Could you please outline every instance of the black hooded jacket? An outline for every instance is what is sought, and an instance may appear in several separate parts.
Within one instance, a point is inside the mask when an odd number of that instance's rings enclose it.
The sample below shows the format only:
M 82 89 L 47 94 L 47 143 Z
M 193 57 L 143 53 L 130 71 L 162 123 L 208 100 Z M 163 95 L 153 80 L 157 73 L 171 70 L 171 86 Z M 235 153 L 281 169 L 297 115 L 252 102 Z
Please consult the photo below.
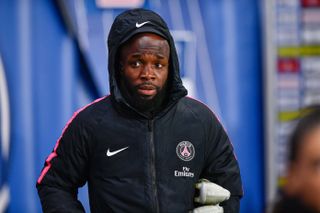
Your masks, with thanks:
M 232 195 L 229 201 L 223 203 L 225 212 L 239 212 L 239 200 L 242 195 L 242 186 L 238 164 L 233 152 L 232 146 L 222 126 L 213 113 L 203 104 L 186 96 L 187 92 L 183 86 L 180 78 L 178 60 L 173 40 L 166 24 L 159 15 L 151 11 L 142 9 L 135 9 L 121 14 L 114 21 L 108 38 L 109 56 L 109 78 L 111 95 L 97 100 L 75 113 L 66 126 L 53 151 L 47 159 L 37 183 L 37 187 L 42 206 L 44 212 L 84 212 L 83 207 L 77 199 L 78 188 L 88 183 L 89 195 L 91 212 L 188 212 L 194 208 L 195 184 L 200 178 L 205 178 L 222 186 L 229 190 Z M 156 114 L 152 117 L 148 117 L 131 106 L 122 95 L 118 85 L 117 76 L 117 55 L 120 46 L 135 34 L 143 32 L 151 32 L 161 36 L 167 40 L 170 46 L 170 59 L 168 97 L 165 106 Z M 142 28 L 138 25 L 146 21 Z

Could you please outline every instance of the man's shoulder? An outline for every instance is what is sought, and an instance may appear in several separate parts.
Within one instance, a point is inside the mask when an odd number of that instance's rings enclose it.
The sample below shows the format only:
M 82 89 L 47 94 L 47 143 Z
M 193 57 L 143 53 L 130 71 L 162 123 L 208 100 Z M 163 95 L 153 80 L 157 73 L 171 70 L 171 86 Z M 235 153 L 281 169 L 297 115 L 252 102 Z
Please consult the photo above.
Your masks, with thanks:
M 77 110 L 73 115 L 74 119 L 84 122 L 90 122 L 90 120 L 93 120 L 98 117 L 101 117 L 101 114 L 108 112 L 108 108 L 110 108 L 111 107 L 110 98 L 109 96 L 105 96 L 100 98 L 99 98 L 84 106 Z
M 183 97 L 180 101 L 180 103 L 186 107 L 190 108 L 192 110 L 197 111 L 203 113 L 213 113 L 209 107 L 204 103 L 196 99 L 186 96 L 187 97 Z
M 215 113 L 205 104 L 202 102 L 198 100 L 187 96 L 181 99 L 179 104 L 183 109 L 195 114 L 197 117 L 204 118 L 211 118 L 216 117 Z
M 104 108 L 108 108 L 110 102 L 110 96 L 104 96 L 102 97 L 97 99 L 87 104 L 78 110 L 78 111 L 85 112 L 91 112 L 98 111 Z

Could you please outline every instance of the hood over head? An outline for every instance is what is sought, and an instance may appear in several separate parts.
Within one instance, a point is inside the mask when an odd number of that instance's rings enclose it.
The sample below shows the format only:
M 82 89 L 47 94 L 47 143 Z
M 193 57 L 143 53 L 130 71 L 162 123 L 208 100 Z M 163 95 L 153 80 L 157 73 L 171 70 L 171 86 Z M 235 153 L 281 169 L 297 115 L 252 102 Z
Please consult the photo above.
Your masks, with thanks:
M 118 54 L 121 46 L 127 41 L 135 35 L 139 33 L 153 33 L 158 35 L 167 40 L 170 47 L 170 52 L 168 82 L 168 104 L 176 101 L 187 94 L 187 91 L 182 84 L 180 76 L 178 58 L 173 39 L 167 26 L 163 19 L 156 13 L 152 11 L 144 9 L 132 9 L 124 12 L 117 16 L 114 21 L 110 30 L 108 38 L 108 45 L 109 55 L 108 64 L 109 76 L 110 92 L 117 102 L 127 103 L 120 91 L 117 79 L 117 72 L 120 72 L 118 65 L 120 59 Z

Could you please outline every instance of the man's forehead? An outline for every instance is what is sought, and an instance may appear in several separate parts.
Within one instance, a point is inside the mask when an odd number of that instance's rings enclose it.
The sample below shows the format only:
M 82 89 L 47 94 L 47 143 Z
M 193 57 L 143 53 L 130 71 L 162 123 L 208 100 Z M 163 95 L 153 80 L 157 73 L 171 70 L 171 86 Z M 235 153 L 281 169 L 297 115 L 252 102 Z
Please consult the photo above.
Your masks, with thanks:
M 128 46 L 138 41 L 147 40 L 152 40 L 157 41 L 155 40 L 159 41 L 159 45 L 161 43 L 166 44 L 164 43 L 168 44 L 167 40 L 161 36 L 157 34 L 153 33 L 139 33 L 135 35 L 128 40 L 128 42 L 126 42 L 124 46 Z
M 145 55 L 149 55 L 147 54 L 153 55 L 159 59 L 165 59 L 167 56 L 161 52 L 157 51 L 138 51 L 140 52 L 135 52 L 132 54 L 130 54 L 130 57 L 133 58 L 140 58 Z
M 128 42 L 123 45 L 123 49 L 121 49 L 125 51 L 142 52 L 147 52 L 154 51 L 163 52 L 163 54 L 165 54 L 169 53 L 170 49 L 167 40 L 156 34 L 152 33 L 141 33 L 131 38 Z

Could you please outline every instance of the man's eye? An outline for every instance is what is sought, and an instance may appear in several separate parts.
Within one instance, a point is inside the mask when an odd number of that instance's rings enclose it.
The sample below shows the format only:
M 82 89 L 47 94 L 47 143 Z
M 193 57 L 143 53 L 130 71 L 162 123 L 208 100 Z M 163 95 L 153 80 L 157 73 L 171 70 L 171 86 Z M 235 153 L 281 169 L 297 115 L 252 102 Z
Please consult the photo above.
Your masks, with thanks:
M 141 62 L 139 61 L 135 61 L 130 64 L 133 68 L 136 68 L 140 66 L 141 64 Z
M 155 64 L 155 68 L 159 69 L 163 68 L 163 64 L 157 63 Z

